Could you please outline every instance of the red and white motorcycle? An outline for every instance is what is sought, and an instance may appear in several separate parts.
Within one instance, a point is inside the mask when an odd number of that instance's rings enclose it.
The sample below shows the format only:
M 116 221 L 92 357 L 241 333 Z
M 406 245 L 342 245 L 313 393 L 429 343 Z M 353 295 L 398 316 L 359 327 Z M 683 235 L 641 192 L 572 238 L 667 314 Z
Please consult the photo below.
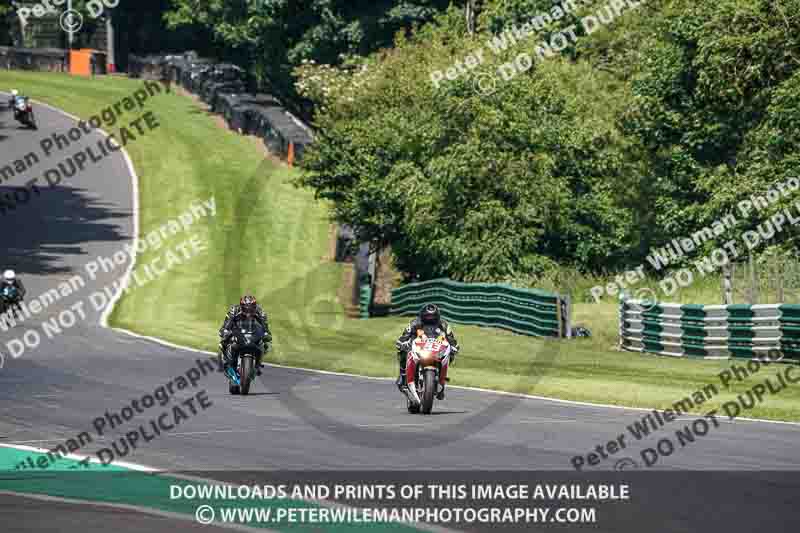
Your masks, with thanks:
M 451 347 L 444 333 L 437 336 L 428 336 L 424 330 L 418 329 L 417 335 L 407 356 L 406 369 L 406 381 L 408 385 L 408 390 L 406 394 L 408 399 L 408 412 L 430 414 L 433 404 L 433 400 L 442 392 L 447 379 L 447 374 L 450 358 Z

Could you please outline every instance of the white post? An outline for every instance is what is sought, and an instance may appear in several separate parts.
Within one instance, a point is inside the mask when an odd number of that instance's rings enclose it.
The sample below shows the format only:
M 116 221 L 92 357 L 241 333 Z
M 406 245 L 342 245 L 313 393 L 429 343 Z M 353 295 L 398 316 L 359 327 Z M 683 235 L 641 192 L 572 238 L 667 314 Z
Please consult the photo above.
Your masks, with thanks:
M 72 25 L 70 25 L 68 32 L 68 49 L 71 50 L 73 45 L 73 34 Z M 67 11 L 70 12 L 72 11 L 72 0 L 67 0 Z
M 112 13 L 109 9 L 106 14 L 107 44 L 107 73 L 112 75 L 115 71 L 115 65 L 114 30 L 112 18 Z
M 475 30 L 476 4 L 476 0 L 467 0 L 465 8 L 466 14 L 467 30 L 470 35 L 474 34 Z
M 723 297 L 725 305 L 729 305 L 733 304 L 732 274 L 732 268 L 730 265 L 726 265 L 723 270 Z

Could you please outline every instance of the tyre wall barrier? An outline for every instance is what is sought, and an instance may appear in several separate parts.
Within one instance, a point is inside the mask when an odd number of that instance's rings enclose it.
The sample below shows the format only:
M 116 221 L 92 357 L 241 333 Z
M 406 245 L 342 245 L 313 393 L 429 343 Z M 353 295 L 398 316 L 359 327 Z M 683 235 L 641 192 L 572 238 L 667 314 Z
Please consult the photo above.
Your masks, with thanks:
M 161 81 L 166 67 L 165 58 L 161 56 L 151 56 L 141 57 L 133 55 L 129 55 L 128 70 L 128 77 L 154 81 Z
M 569 299 L 552 292 L 534 289 L 521 289 L 502 284 L 466 283 L 457 282 L 447 279 L 437 279 L 428 281 L 408 284 L 392 291 L 391 314 L 408 315 L 417 314 L 424 304 L 433 303 L 440 307 L 443 318 L 450 322 L 507 329 L 525 335 L 560 338 L 571 336 L 570 321 L 571 306 Z
M 222 107 L 221 96 L 226 95 L 246 94 L 247 90 L 244 84 L 240 82 L 217 82 L 207 86 L 203 99 L 210 107 L 211 111 L 218 114 L 222 114 Z
M 193 53 L 189 52 L 178 55 L 150 56 L 143 58 L 131 56 L 129 63 L 131 76 L 163 80 L 167 79 L 179 84 L 186 90 L 196 95 L 211 106 L 211 110 L 224 116 L 229 128 L 240 133 L 259 136 L 269 150 L 292 164 L 302 159 L 305 149 L 313 140 L 313 131 L 293 115 L 272 95 L 247 93 L 246 73 L 237 66 L 200 57 Z
M 624 295 L 620 302 L 619 322 L 620 348 L 627 350 L 679 357 L 690 357 L 710 359 L 726 359 L 731 358 L 754 359 L 775 358 L 775 353 L 779 352 L 785 360 L 800 361 L 800 305 L 781 304 L 759 305 L 703 305 L 666 303 L 627 299 Z
M 255 135 L 258 129 L 259 109 L 271 107 L 280 107 L 279 101 L 271 95 L 263 94 L 254 94 L 223 93 L 217 99 L 220 113 L 226 121 L 227 124 L 230 129 L 244 135 Z

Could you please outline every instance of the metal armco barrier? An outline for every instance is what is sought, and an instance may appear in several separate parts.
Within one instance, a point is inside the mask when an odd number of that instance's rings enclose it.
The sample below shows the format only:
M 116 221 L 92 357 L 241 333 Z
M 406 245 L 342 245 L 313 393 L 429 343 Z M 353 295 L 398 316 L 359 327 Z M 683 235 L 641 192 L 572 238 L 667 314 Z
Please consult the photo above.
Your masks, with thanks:
M 17 70 L 23 70 L 47 72 L 67 72 L 67 51 L 63 49 L 51 48 L 34 49 L 14 47 L 0 47 L 0 69 Z
M 416 314 L 425 303 L 434 303 L 440 307 L 444 319 L 457 323 L 502 328 L 526 335 L 557 338 L 570 336 L 570 300 L 555 293 L 533 289 L 520 289 L 500 284 L 468 283 L 455 282 L 448 279 L 438 279 L 424 282 L 408 284 L 392 291 L 391 313 L 403 315 Z
M 734 358 L 753 359 L 766 358 L 770 352 L 780 351 L 786 359 L 800 361 L 800 305 L 712 305 L 676 304 L 627 299 L 623 297 L 620 304 L 620 347 L 626 350 L 652 353 L 671 356 L 722 359 Z

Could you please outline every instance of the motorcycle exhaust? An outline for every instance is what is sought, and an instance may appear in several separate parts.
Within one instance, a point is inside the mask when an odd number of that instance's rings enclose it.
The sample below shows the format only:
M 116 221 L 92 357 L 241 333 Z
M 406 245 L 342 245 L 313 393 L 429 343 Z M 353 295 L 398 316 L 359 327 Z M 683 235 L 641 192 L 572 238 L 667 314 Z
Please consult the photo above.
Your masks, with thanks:
M 416 405 L 421 405 L 421 400 L 418 395 L 415 384 L 414 382 L 408 384 L 408 391 L 406 394 L 411 402 Z

